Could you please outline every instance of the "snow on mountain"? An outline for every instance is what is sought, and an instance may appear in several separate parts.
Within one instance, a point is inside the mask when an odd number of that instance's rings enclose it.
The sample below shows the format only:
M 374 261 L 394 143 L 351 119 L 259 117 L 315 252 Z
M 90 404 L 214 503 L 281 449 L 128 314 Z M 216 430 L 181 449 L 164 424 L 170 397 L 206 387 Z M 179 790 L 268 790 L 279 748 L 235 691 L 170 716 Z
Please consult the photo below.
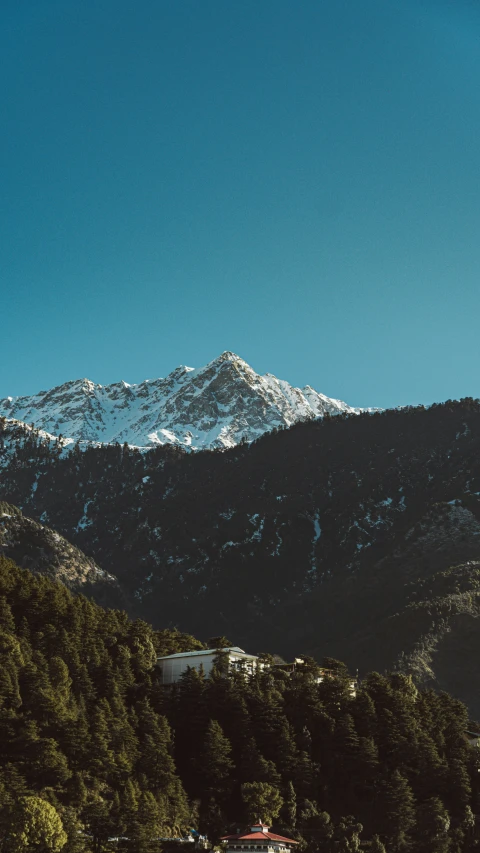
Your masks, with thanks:
M 343 412 L 358 413 L 363 410 L 353 408 L 341 401 L 329 398 L 308 386 L 302 389 L 296 388 L 270 374 L 260 376 L 243 360 L 231 352 L 225 352 L 204 367 L 197 369 L 180 366 L 164 379 L 148 380 L 132 386 L 123 381 L 106 386 L 96 384 L 87 379 L 72 381 L 33 396 L 11 397 L 0 400 L 0 416 L 28 423 L 55 436 L 61 435 L 75 441 L 111 443 L 118 442 L 143 447 L 172 443 L 196 449 L 234 446 L 243 439 L 250 441 L 276 427 L 289 426 L 299 421 Z
M 35 445 L 39 442 L 50 451 L 56 451 L 58 455 L 64 455 L 72 449 L 75 443 L 75 439 L 55 436 L 41 429 L 37 429 L 31 425 L 15 419 L 6 418 L 0 426 L 0 470 L 9 466 L 17 451 L 19 446 L 31 444 Z M 89 441 L 88 445 L 93 444 Z

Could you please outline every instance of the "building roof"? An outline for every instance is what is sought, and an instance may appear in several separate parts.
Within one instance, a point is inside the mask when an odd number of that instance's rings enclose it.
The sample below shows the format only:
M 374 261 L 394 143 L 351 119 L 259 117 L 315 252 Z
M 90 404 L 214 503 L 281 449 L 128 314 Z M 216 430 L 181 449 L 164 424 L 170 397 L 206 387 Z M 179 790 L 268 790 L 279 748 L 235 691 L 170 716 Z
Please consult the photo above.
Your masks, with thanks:
M 256 659 L 256 656 L 248 654 L 243 650 L 238 647 L 227 647 L 229 648 L 215 649 L 193 650 L 188 652 L 171 654 L 172 655 L 158 656 L 156 660 L 172 659 L 206 655 L 217 654 L 221 652 L 238 654 L 249 659 Z
M 256 840 L 261 841 L 267 839 L 272 841 L 283 842 L 290 844 L 298 844 L 299 842 L 293 840 L 270 832 L 261 831 L 259 832 L 254 832 L 246 831 L 246 832 L 234 835 L 223 836 L 221 840 L 225 840 L 256 841 Z

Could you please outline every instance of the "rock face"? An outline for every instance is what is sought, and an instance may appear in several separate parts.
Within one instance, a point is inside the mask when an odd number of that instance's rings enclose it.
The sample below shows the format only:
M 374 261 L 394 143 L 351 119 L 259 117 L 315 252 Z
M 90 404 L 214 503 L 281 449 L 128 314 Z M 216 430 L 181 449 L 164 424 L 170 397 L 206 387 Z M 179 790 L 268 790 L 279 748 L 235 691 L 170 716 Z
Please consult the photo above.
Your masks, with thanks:
M 93 559 L 88 557 L 55 531 L 24 516 L 18 508 L 5 502 L 0 502 L 0 553 L 12 559 L 18 566 L 61 582 L 74 592 L 80 592 L 90 595 L 98 601 L 121 604 L 123 600 L 116 578 L 99 567 Z
M 55 436 L 61 435 L 69 440 L 107 443 L 118 442 L 143 447 L 172 443 L 196 449 L 234 446 L 243 439 L 250 441 L 276 427 L 289 426 L 299 421 L 342 412 L 354 413 L 359 411 L 338 400 L 328 398 L 308 386 L 300 390 L 270 374 L 260 376 L 243 360 L 231 352 L 226 352 L 203 368 L 179 367 L 164 379 L 148 380 L 134 386 L 123 382 L 107 386 L 97 385 L 86 379 L 73 381 L 30 397 L 10 397 L 0 400 L 0 415 L 31 424 Z

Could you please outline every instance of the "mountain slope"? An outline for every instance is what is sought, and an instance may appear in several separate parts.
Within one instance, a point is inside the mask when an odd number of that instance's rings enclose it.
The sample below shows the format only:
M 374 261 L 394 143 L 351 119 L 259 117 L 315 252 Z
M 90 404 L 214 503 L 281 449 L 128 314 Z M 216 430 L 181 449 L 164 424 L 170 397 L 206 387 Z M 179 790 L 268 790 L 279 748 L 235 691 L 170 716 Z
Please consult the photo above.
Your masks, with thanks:
M 308 386 L 300 390 L 270 374 L 259 376 L 241 358 L 230 352 L 226 352 L 201 369 L 179 367 L 164 379 L 148 380 L 134 386 L 123 382 L 105 386 L 97 385 L 87 379 L 74 381 L 30 397 L 10 397 L 0 400 L 0 415 L 34 425 L 56 436 L 61 435 L 74 440 L 112 443 L 119 442 L 143 447 L 171 443 L 193 448 L 231 447 L 244 439 L 250 441 L 275 427 L 288 426 L 298 421 L 330 414 L 359 411 L 340 401 L 328 398 Z
M 79 592 L 92 597 L 97 601 L 119 606 L 124 605 L 125 601 L 116 578 L 103 570 L 90 558 L 55 531 L 23 515 L 17 507 L 0 501 L 0 554 L 13 560 L 21 567 L 61 582 L 74 592 Z
M 477 567 L 480 557 L 480 402 L 469 399 L 434 407 L 322 419 L 265 435 L 250 446 L 191 454 L 171 444 L 143 453 L 119 446 L 105 446 L 65 455 L 33 431 L 25 432 L 1 472 L 2 496 L 59 530 L 120 580 L 143 616 L 158 626 L 174 625 L 205 638 L 223 633 L 251 651 L 266 649 L 289 656 L 300 650 L 344 658 L 352 669 L 406 667 L 425 682 L 453 690 L 464 699 L 480 693 L 480 677 L 467 674 L 467 663 L 476 653 L 478 616 Z M 455 644 L 464 651 L 454 665 L 450 654 Z M 5 445 L 13 425 L 4 425 Z

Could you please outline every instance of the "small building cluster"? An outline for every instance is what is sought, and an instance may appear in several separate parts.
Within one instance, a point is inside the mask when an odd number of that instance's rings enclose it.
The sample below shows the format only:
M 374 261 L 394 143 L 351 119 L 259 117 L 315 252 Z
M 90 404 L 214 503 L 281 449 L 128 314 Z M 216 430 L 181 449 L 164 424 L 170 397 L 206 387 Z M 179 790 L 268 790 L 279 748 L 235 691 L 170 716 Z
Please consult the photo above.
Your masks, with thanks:
M 157 662 L 161 675 L 160 680 L 162 684 L 167 686 L 176 683 L 185 672 L 189 668 L 203 671 L 205 677 L 209 677 L 215 665 L 220 664 L 226 672 L 239 671 L 251 676 L 259 669 L 264 669 L 270 666 L 257 656 L 249 654 L 238 647 L 227 647 L 229 648 L 198 650 L 157 657 Z M 272 664 L 273 667 L 291 675 L 297 671 L 303 663 L 303 659 L 296 657 L 293 663 L 279 664 Z M 335 671 L 320 668 L 316 677 L 316 682 L 321 683 L 325 678 L 336 677 Z M 357 679 L 350 678 L 350 688 L 352 695 L 355 695 L 357 687 Z

